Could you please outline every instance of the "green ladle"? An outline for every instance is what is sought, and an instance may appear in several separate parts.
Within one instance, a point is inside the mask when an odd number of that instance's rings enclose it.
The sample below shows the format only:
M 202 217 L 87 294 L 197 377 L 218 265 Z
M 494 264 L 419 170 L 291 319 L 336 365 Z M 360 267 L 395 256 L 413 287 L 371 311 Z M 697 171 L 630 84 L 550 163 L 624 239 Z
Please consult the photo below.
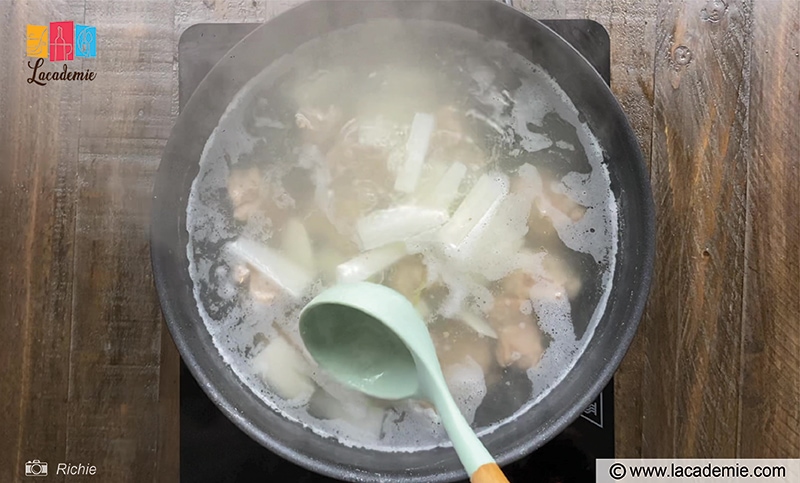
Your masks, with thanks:
M 366 394 L 380 399 L 393 400 L 412 398 L 428 400 L 434 405 L 451 440 L 461 462 L 473 483 L 509 483 L 499 467 L 465 420 L 448 389 L 427 327 L 413 306 L 404 296 L 388 287 L 366 282 L 332 286 L 316 297 L 302 310 L 300 318 L 300 333 L 307 349 L 316 362 L 337 380 Z

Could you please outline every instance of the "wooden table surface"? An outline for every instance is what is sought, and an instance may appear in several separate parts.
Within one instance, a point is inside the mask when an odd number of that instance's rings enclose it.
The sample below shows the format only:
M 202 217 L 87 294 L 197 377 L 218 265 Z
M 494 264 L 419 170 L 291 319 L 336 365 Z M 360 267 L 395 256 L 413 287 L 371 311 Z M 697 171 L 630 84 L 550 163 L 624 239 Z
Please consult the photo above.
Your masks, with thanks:
M 0 0 L 0 271 L 0 482 L 20 481 L 27 459 L 95 464 L 104 482 L 176 481 L 178 468 L 178 356 L 163 326 L 149 262 L 148 227 L 152 181 L 177 111 L 177 45 L 180 34 L 194 22 L 263 22 L 299 1 L 147 0 L 109 2 L 105 0 Z M 539 18 L 593 18 L 607 27 L 612 39 L 612 87 L 629 115 L 649 164 L 658 217 L 658 250 L 654 287 L 637 337 L 616 378 L 617 454 L 622 457 L 800 457 L 800 2 L 793 0 L 518 0 L 517 5 Z M 26 83 L 25 25 L 70 19 L 98 27 L 98 58 L 69 63 L 71 68 L 97 71 L 94 82 L 52 82 L 43 87 Z

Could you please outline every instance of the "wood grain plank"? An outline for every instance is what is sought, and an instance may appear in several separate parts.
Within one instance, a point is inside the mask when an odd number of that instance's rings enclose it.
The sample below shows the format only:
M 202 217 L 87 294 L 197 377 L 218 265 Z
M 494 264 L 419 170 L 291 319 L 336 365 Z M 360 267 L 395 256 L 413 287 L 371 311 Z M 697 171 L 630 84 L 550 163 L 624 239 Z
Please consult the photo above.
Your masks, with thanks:
M 82 428 L 70 433 L 70 451 L 67 456 L 70 461 L 90 463 L 98 468 L 96 476 L 82 478 L 87 482 L 99 479 L 110 482 L 143 481 L 152 481 L 157 478 L 158 418 L 154 411 L 158 404 L 158 385 L 159 369 L 157 365 L 141 366 L 106 364 L 97 361 L 97 355 L 92 353 L 73 354 L 74 361 L 84 367 L 90 367 L 91 371 L 75 374 L 71 404 L 76 410 L 70 413 L 69 428 Z
M 96 464 L 101 475 L 109 481 L 153 481 L 158 473 L 159 410 L 158 403 L 161 321 L 150 269 L 148 240 L 149 202 L 155 168 L 155 161 L 145 162 L 119 150 L 116 156 L 81 152 L 78 172 L 80 187 L 77 218 L 75 295 L 69 425 L 67 457 Z
M 746 181 L 746 159 L 749 51 L 749 1 L 728 1 L 713 20 L 707 14 L 716 2 L 690 0 L 660 3 L 658 11 L 658 35 L 655 66 L 655 119 L 651 170 L 658 218 L 655 284 L 648 306 L 649 315 L 644 333 L 645 347 L 642 456 L 649 457 L 734 457 L 736 453 L 734 430 L 738 416 L 739 383 L 737 377 L 741 330 Z
M 67 410 L 68 368 L 74 235 L 75 168 L 77 159 L 77 124 L 81 95 L 80 86 L 52 82 L 43 87 L 26 82 L 29 75 L 25 53 L 26 24 L 44 24 L 55 19 L 83 20 L 81 2 L 25 2 L 12 4 L 0 12 L 4 28 L 0 30 L 0 43 L 4 46 L 0 54 L 0 107 L 0 226 L 0 320 L 4 328 L 0 346 L 0 365 L 3 369 L 0 385 L 0 481 L 17 481 L 24 477 L 24 463 L 29 460 L 53 461 L 64 460 L 67 428 L 60 421 Z M 61 65 L 47 62 L 41 70 L 50 71 Z M 69 67 L 80 70 L 81 61 L 72 61 Z
M 156 481 L 162 483 L 172 483 L 180 481 L 180 357 L 177 349 L 162 319 L 161 330 L 161 339 L 159 373 L 159 385 L 158 389 L 159 399 L 158 459 L 157 464 L 158 472 Z
M 800 458 L 800 216 L 800 54 L 800 2 L 754 1 L 750 111 L 749 124 L 751 137 L 748 175 L 748 226 L 744 312 L 744 336 L 740 430 L 739 434 L 740 456 L 754 458 Z
M 104 481 L 128 482 L 160 481 L 160 465 L 170 462 L 169 454 L 177 460 L 178 449 L 164 446 L 171 441 L 166 432 L 175 431 L 177 384 L 163 401 L 161 391 L 169 391 L 171 377 L 161 383 L 162 322 L 149 262 L 149 214 L 153 180 L 175 114 L 172 106 L 176 100 L 173 34 L 174 9 L 172 3 L 159 1 L 111 2 L 92 0 L 86 2 L 86 23 L 98 26 L 97 81 L 84 86 L 77 175 L 79 188 L 76 215 L 76 235 L 70 402 L 68 418 L 67 458 L 94 463 Z
M 656 34 L 656 16 L 658 0 L 618 0 L 612 4 L 608 28 L 611 41 L 611 70 L 612 90 L 622 106 L 636 134 L 646 161 L 650 163 L 652 147 L 654 75 L 653 77 Z M 645 312 L 637 334 L 615 375 L 615 455 L 620 458 L 642 458 L 642 445 L 643 395 L 644 358 L 646 326 L 652 324 L 651 313 Z
M 610 24 L 610 17 L 613 0 L 514 0 L 514 6 L 519 9 L 529 14 L 536 19 L 584 19 L 586 18 L 598 21 L 606 26 Z

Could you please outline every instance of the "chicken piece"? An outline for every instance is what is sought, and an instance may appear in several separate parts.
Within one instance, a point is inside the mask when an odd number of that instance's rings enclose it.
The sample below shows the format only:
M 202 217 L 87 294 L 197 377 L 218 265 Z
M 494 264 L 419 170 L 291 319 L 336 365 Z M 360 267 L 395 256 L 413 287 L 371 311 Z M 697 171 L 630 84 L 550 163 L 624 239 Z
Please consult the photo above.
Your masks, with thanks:
M 351 186 L 350 191 L 343 186 L 339 186 L 332 189 L 332 198 L 330 200 L 332 220 L 340 231 L 345 234 L 355 233 L 356 223 L 365 211 L 360 199 L 353 194 Z
M 488 321 L 498 334 L 500 329 L 507 326 L 518 326 L 531 320 L 533 316 L 530 310 L 526 310 L 525 306 L 531 303 L 527 297 L 518 297 L 512 294 L 503 294 L 495 298 L 493 305 L 488 315 Z
M 250 267 L 245 264 L 233 266 L 232 273 L 232 277 L 234 282 L 238 285 L 243 285 L 249 281 L 250 274 L 251 272 Z
M 557 193 L 545 187 L 545 190 L 552 206 L 575 222 L 581 220 L 587 211 L 588 208 L 576 202 L 566 195 L 565 194 Z
M 542 180 L 543 195 L 552 207 L 567 216 L 573 221 L 578 221 L 582 219 L 588 208 L 575 201 L 567 195 L 554 191 L 553 187 L 557 180 L 552 174 L 545 171 L 540 172 Z M 542 216 L 549 216 L 546 207 L 540 201 L 537 205 Z
M 267 304 L 274 302 L 281 294 L 281 289 L 275 284 L 259 273 L 251 273 L 249 279 L 249 287 L 251 295 L 255 301 Z
M 495 354 L 498 364 L 502 367 L 508 367 L 513 366 L 524 371 L 536 366 L 540 361 L 545 349 L 540 330 L 531 318 L 516 325 L 506 325 L 498 329 L 498 339 Z
M 526 309 L 525 305 L 531 304 L 527 297 L 518 297 L 514 295 L 505 295 L 496 298 L 492 309 L 489 314 L 489 321 L 498 335 L 497 347 L 495 352 L 496 360 L 501 367 L 513 366 L 525 370 L 536 365 L 544 351 L 544 346 L 541 332 L 536 323 L 536 316 L 532 312 L 530 308 Z
M 551 254 L 544 258 L 543 264 L 547 277 L 557 285 L 564 288 L 569 298 L 573 299 L 578 296 L 582 286 L 581 278 L 576 274 L 574 269 L 563 259 Z
M 227 183 L 228 193 L 235 210 L 236 208 L 252 203 L 257 202 L 261 199 L 263 185 L 259 168 L 255 166 L 245 168 L 236 167 L 232 169 Z
M 387 184 L 367 178 L 355 178 L 352 183 L 352 191 L 354 191 L 364 214 L 372 211 L 377 208 L 386 204 L 390 196 L 387 190 Z
M 556 256 L 548 253 L 543 260 L 544 273 L 541 274 L 545 282 L 539 283 L 529 274 L 521 270 L 513 272 L 502 280 L 501 285 L 503 292 L 507 297 L 500 299 L 503 304 L 508 304 L 510 299 L 518 299 L 522 302 L 532 298 L 547 299 L 559 299 L 566 294 L 569 299 L 573 299 L 577 297 L 582 286 L 581 279 L 567 262 Z
M 389 155 L 387 151 L 378 147 L 357 144 L 357 140 L 353 141 L 349 139 L 339 139 L 326 154 L 326 161 L 331 170 L 332 177 L 335 179 L 343 176 L 361 179 L 368 179 L 385 184 L 389 175 L 386 161 Z
M 407 257 L 402 260 L 393 266 L 388 275 L 388 281 L 387 285 L 404 295 L 409 300 L 416 304 L 420 297 L 421 292 L 424 288 L 427 280 L 427 269 L 420 256 L 416 255 Z
M 296 113 L 295 118 L 296 125 L 303 130 L 304 139 L 311 143 L 319 145 L 325 145 L 332 141 L 338 132 L 342 124 L 343 116 L 341 110 L 335 106 L 331 105 L 324 109 L 313 107 L 303 107 Z
M 482 369 L 489 385 L 489 380 L 494 381 L 495 375 L 494 370 L 495 366 L 493 356 L 495 341 L 489 337 L 481 336 L 465 327 L 463 323 L 455 320 L 445 320 L 435 324 L 430 331 L 441 367 L 446 371 L 451 366 L 464 363 L 469 358 L 476 362 Z
M 445 106 L 436 111 L 435 115 L 436 123 L 436 130 L 433 134 L 432 139 L 432 149 L 442 148 L 445 149 L 456 145 L 462 142 L 471 142 L 465 131 L 465 127 L 463 123 L 464 118 L 458 110 L 449 106 Z
M 332 178 L 337 178 L 346 172 L 356 168 L 358 161 L 356 153 L 357 144 L 346 141 L 339 141 L 333 145 L 326 155 L 326 162 L 331 172 Z
M 249 202 L 234 208 L 233 217 L 238 221 L 245 221 L 257 214 L 263 211 L 262 208 L 262 204 L 259 202 Z
M 525 300 L 530 298 L 530 293 L 531 289 L 536 283 L 533 277 L 523 270 L 518 270 L 511 273 L 502 280 L 502 285 L 503 293 L 521 300 Z
M 275 202 L 269 198 L 269 193 L 258 167 L 252 166 L 246 168 L 236 167 L 231 170 L 227 185 L 229 197 L 233 206 L 233 216 L 238 221 L 246 221 L 256 215 L 262 214 L 269 217 L 275 225 L 281 223 L 286 219 L 287 211 L 278 208 Z
M 372 180 L 352 177 L 341 176 L 331 184 L 331 203 L 334 220 L 342 223 L 349 228 L 354 227 L 358 219 L 378 208 L 385 205 L 389 196 L 386 187 Z

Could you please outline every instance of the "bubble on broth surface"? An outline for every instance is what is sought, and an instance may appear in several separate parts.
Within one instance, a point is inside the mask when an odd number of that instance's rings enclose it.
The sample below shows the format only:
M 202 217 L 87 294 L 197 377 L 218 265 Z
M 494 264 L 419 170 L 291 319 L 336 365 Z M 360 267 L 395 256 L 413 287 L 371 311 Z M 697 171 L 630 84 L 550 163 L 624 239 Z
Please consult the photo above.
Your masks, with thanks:
M 245 232 L 265 243 L 273 239 L 281 224 L 266 223 L 256 227 L 234 222 L 225 188 L 231 167 L 256 164 L 273 176 L 272 184 L 287 194 L 276 201 L 288 210 L 303 201 L 289 195 L 279 181 L 295 165 L 310 170 L 324 162 L 324 156 L 318 149 L 292 141 L 294 120 L 280 104 L 282 94 L 275 91 L 281 82 L 340 65 L 388 63 L 390 59 L 377 55 L 380 45 L 399 45 L 398 38 L 411 39 L 409 45 L 429 39 L 459 39 L 459 45 L 446 49 L 448 57 L 437 57 L 443 48 L 431 48 L 429 58 L 414 57 L 432 77 L 439 69 L 451 76 L 454 92 L 436 92 L 442 102 L 458 103 L 477 125 L 489 149 L 490 162 L 513 174 L 529 164 L 557 173 L 548 181 L 553 192 L 565 195 L 587 209 L 577 221 L 553 206 L 546 206 L 559 239 L 572 251 L 589 254 L 602 269 L 600 273 L 602 290 L 587 329 L 577 338 L 570 304 L 566 297 L 549 299 L 533 297 L 520 310 L 535 314 L 549 343 L 538 366 L 526 371 L 533 387 L 529 402 L 487 426 L 477 428 L 479 435 L 491 432 L 537 404 L 572 368 L 592 334 L 609 296 L 617 246 L 617 214 L 601 147 L 565 93 L 544 71 L 497 41 L 488 42 L 476 33 L 454 25 L 423 21 L 403 23 L 386 19 L 339 31 L 301 46 L 293 53 L 279 59 L 243 87 L 226 111 L 205 146 L 189 198 L 187 216 L 189 269 L 199 312 L 225 363 L 269 406 L 287 418 L 304 425 L 320 435 L 335 438 L 344 445 L 387 451 L 414 451 L 450 444 L 435 413 L 416 402 L 404 401 L 387 410 L 382 421 L 372 416 L 369 428 L 355 426 L 346 416 L 327 420 L 311 415 L 306 401 L 286 401 L 276 396 L 252 368 L 251 360 L 262 347 L 258 334 L 277 338 L 276 324 L 296 342 L 299 338 L 295 324 L 301 307 L 325 286 L 318 278 L 299 302 L 281 297 L 268 306 L 249 299 L 246 288 L 230 284 L 230 270 L 220 270 L 220 263 L 234 264 L 224 254 L 224 245 Z M 483 314 L 491 308 L 493 294 L 474 279 L 441 263 L 424 243 L 418 245 L 430 273 L 439 274 L 453 297 L 461 297 Z M 453 265 L 480 273 L 486 280 L 497 280 L 518 267 L 535 276 L 541 290 L 553 283 L 544 277 L 542 254 L 520 257 L 515 253 L 498 253 L 491 264 L 463 259 Z M 454 389 L 461 410 L 473 415 L 487 393 L 503 387 L 490 388 L 474 367 L 463 366 Z M 319 203 L 327 199 L 330 179 L 315 179 L 313 198 Z M 382 81 L 380 64 L 361 71 L 361 85 Z M 507 205 L 510 233 L 520 230 L 518 207 Z M 446 302 L 433 317 L 452 316 L 457 308 L 454 300 L 449 307 Z M 560 139 L 559 132 L 547 130 L 555 125 L 572 133 L 570 139 Z M 354 42 L 365 35 L 377 39 L 373 46 Z M 248 121 L 248 111 L 259 108 L 257 119 Z M 503 59 L 504 73 L 492 62 Z M 414 253 L 414 241 L 408 241 L 409 250 Z M 474 184 L 476 175 L 467 176 Z M 516 82 L 505 81 L 510 75 Z

